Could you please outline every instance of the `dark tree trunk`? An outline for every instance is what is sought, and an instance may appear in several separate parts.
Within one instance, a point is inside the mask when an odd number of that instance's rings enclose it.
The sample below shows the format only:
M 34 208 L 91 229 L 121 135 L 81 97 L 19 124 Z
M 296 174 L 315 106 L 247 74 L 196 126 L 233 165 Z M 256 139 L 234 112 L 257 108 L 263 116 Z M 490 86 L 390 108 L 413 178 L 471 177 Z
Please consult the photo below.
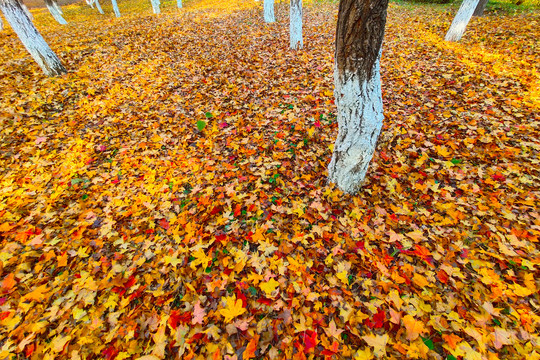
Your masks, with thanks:
M 478 16 L 476 17 L 483 16 L 488 0 L 480 0 L 473 14 L 473 16 Z
M 383 123 L 383 112 L 379 62 L 384 34 L 388 4 L 388 0 L 340 0 L 336 37 L 335 72 L 335 89 L 334 94 L 337 107 L 339 129 L 328 171 L 329 181 L 334 183 L 345 193 L 356 193 L 360 188 L 369 167 Z

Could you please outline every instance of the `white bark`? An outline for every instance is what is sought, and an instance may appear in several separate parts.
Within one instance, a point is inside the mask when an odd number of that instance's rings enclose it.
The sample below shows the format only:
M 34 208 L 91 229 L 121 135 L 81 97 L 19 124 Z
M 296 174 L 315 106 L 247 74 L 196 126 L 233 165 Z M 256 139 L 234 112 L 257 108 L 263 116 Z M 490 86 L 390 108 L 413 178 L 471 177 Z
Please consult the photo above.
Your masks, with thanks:
M 182 8 L 182 0 L 177 0 L 177 6 L 178 8 Z
M 0 19 L 0 31 L 3 30 L 3 22 L 1 18 Z
M 335 99 L 337 107 L 338 135 L 334 147 L 332 159 L 329 165 L 329 181 L 337 184 L 340 189 L 347 193 L 357 193 L 365 177 L 376 147 L 377 140 L 383 125 L 383 112 L 382 93 L 380 77 L 380 54 L 375 64 L 371 77 L 366 81 L 361 81 L 357 74 L 351 73 L 340 74 L 336 66 L 335 75 Z
M 33 20 L 34 18 L 33 16 L 25 4 L 21 2 L 21 7 L 22 5 L 23 10 L 27 16 L 28 16 L 30 20 Z
M 290 49 L 303 49 L 302 26 L 302 0 L 291 0 L 290 5 Z
M 92 9 L 94 8 L 93 4 L 93 0 L 86 0 L 86 2 Z
M 264 19 L 266 23 L 271 23 L 275 22 L 274 7 L 274 0 L 264 0 Z
M 57 6 L 56 5 L 55 7 L 53 2 L 46 1 L 46 6 L 53 17 L 58 23 L 63 25 L 67 24 L 67 22 L 63 17 L 62 15 L 58 10 Z
M 111 0 L 113 8 L 113 10 L 115 14 L 116 17 L 121 17 L 120 11 L 119 10 L 118 5 L 116 0 Z
M 50 48 L 24 11 L 18 0 L 0 0 L 0 8 L 5 18 L 19 38 L 27 50 L 38 64 L 46 75 L 51 76 L 67 73 L 56 54 Z
M 96 5 L 96 7 L 100 14 L 104 14 L 104 12 L 101 7 L 99 1 L 100 0 L 94 0 L 94 2 Z
M 154 14 L 160 14 L 160 1 L 158 0 L 150 0 L 151 2 Z
M 463 0 L 463 1 L 445 37 L 445 41 L 459 41 L 464 33 L 467 25 L 471 18 L 480 0 Z
M 62 12 L 61 8 L 56 1 L 53 1 L 53 5 L 58 12 L 59 13 L 62 15 L 63 15 L 63 10 Z

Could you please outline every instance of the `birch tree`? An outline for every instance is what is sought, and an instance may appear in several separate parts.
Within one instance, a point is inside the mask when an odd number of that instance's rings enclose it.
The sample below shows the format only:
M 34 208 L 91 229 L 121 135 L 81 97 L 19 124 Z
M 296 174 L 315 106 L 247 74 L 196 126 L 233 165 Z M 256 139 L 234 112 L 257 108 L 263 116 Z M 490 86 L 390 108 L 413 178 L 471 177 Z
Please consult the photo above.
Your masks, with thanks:
M 1 17 L 0 19 L 0 31 L 4 30 L 3 29 L 3 22 Z
M 264 19 L 266 23 L 271 23 L 275 22 L 274 7 L 274 0 L 264 0 Z
M 51 49 L 29 18 L 18 0 L 0 0 L 0 8 L 5 18 L 19 38 L 27 50 L 46 75 L 51 76 L 65 74 L 66 70 L 56 55 Z
M 111 0 L 113 8 L 113 10 L 115 14 L 116 17 L 121 17 L 120 11 L 119 10 L 118 5 L 116 0 Z
M 488 2 L 488 0 L 480 0 L 477 5 L 475 10 L 473 14 L 473 16 L 483 16 L 484 14 L 485 9 Z
M 154 14 L 160 14 L 160 0 L 150 0 L 151 2 Z
M 387 14 L 388 0 L 340 0 L 336 36 L 335 66 L 334 73 L 335 87 L 334 94 L 337 107 L 338 133 L 328 171 L 329 181 L 335 183 L 342 191 L 353 194 L 358 191 L 364 179 L 374 152 L 383 123 L 383 108 L 380 75 L 380 58 Z
M 61 9 L 58 5 L 55 0 L 45 0 L 45 4 L 50 13 L 53 17 L 58 23 L 63 25 L 67 24 L 67 21 L 63 18 Z
M 445 37 L 445 41 L 459 41 L 464 33 L 467 25 L 471 18 L 480 0 L 463 0 L 463 1 Z
M 290 49 L 303 49 L 302 26 L 302 0 L 291 0 L 290 3 Z
M 182 0 L 177 0 L 177 6 L 179 9 L 182 8 Z
M 96 7 L 100 14 L 104 14 L 104 12 L 101 7 L 99 1 L 100 0 L 93 0 L 96 6 Z

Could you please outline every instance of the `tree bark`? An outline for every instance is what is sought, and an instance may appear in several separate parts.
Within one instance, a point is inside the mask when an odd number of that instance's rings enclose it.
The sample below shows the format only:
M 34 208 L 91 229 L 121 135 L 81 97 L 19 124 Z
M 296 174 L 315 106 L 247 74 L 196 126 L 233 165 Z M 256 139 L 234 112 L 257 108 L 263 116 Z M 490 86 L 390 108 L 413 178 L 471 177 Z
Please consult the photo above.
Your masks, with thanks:
M 274 7 L 274 0 L 264 0 L 264 19 L 266 23 L 271 23 L 275 22 Z
M 336 37 L 335 70 L 334 74 L 335 86 L 334 94 L 337 107 L 338 133 L 328 171 L 329 181 L 334 183 L 344 192 L 354 194 L 359 190 L 369 167 L 383 123 L 383 114 L 382 93 L 380 77 L 380 58 L 387 14 L 388 0 L 340 0 Z
M 25 4 L 21 2 L 21 5 L 25 13 L 31 21 L 32 20 L 35 18 L 33 16 Z
M 100 14 L 104 14 L 104 12 L 101 7 L 99 1 L 100 0 L 94 0 L 94 2 L 96 5 L 96 7 Z
M 463 1 L 445 37 L 445 41 L 459 41 L 463 35 L 465 31 L 466 27 L 476 8 L 478 4 L 479 0 L 463 0 Z
M 18 0 L 0 0 L 0 8 L 5 18 L 19 38 L 29 53 L 38 64 L 46 75 L 50 76 L 59 75 L 66 73 L 65 69 L 56 55 L 50 48 L 24 11 Z
M 177 0 L 177 6 L 178 8 L 182 8 L 183 4 L 182 6 L 182 0 Z
M 160 14 L 160 1 L 158 0 L 150 0 L 151 2 L 154 14 Z
M 93 9 L 94 8 L 93 4 L 93 0 L 85 0 L 88 5 Z
M 3 29 L 3 22 L 1 18 L 0 19 L 0 31 L 4 30 Z
M 59 11 L 59 8 L 56 2 L 52 0 L 45 0 L 45 2 L 46 6 L 53 17 L 59 24 L 66 25 L 67 21 L 63 18 L 61 11 Z
M 302 0 L 291 0 L 290 3 L 290 49 L 303 49 L 302 26 Z
M 115 13 L 116 18 L 121 17 L 120 11 L 119 10 L 118 5 L 116 0 L 111 0 L 113 8 L 114 13 Z
M 479 17 L 484 15 L 484 13 L 488 0 L 480 0 L 477 5 L 475 10 L 473 14 L 473 16 L 475 16 Z

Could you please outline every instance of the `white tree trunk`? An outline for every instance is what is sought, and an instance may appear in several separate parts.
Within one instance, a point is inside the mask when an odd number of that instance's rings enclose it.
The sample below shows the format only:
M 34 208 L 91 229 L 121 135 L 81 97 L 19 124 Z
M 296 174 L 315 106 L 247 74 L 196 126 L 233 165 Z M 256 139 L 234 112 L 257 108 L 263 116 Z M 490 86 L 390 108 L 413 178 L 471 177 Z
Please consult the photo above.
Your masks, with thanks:
M 3 30 L 3 22 L 1 18 L 0 19 L 0 31 Z
M 467 25 L 471 18 L 480 0 L 463 0 L 463 1 L 445 37 L 445 41 L 459 41 L 464 33 Z
M 63 10 L 62 12 L 61 8 L 56 1 L 53 1 L 53 5 L 60 14 L 63 15 Z
M 118 5 L 116 0 L 111 0 L 113 8 L 113 10 L 115 14 L 116 17 L 121 17 L 120 11 L 119 10 Z
M 160 1 L 158 0 L 151 0 L 151 2 L 154 14 L 160 14 Z
M 58 5 L 53 2 L 49 0 L 46 0 L 45 4 L 49 11 L 53 17 L 58 23 L 63 25 L 67 24 L 66 20 L 64 19 L 62 15 L 58 10 Z
M 33 58 L 38 64 L 46 75 L 50 76 L 59 75 L 66 73 L 65 69 L 56 55 L 50 48 L 24 11 L 18 0 L 0 0 L 0 8 L 5 18 Z
M 303 49 L 302 26 L 302 0 L 291 0 L 290 5 L 290 49 Z
M 177 6 L 178 8 L 182 8 L 182 0 L 177 0 Z
M 274 0 L 264 0 L 264 19 L 266 23 L 271 23 L 275 22 L 274 7 Z
M 96 5 L 96 7 L 100 14 L 104 14 L 104 12 L 101 7 L 99 1 L 100 0 L 94 0 L 94 2 Z
M 86 2 L 92 9 L 94 8 L 93 4 L 93 0 L 86 0 Z
M 338 111 L 337 118 L 339 127 L 332 158 L 328 169 L 330 182 L 336 183 L 343 192 L 354 194 L 358 191 L 365 177 L 376 147 L 377 140 L 383 125 L 383 112 L 382 93 L 380 77 L 380 52 L 372 72 L 372 76 L 366 81 L 361 81 L 356 73 L 344 73 L 340 74 L 336 66 L 335 75 L 335 88 L 334 95 Z
M 27 16 L 28 16 L 30 20 L 33 20 L 34 18 L 33 16 L 25 4 L 21 2 L 21 7 L 22 5 L 23 10 Z

